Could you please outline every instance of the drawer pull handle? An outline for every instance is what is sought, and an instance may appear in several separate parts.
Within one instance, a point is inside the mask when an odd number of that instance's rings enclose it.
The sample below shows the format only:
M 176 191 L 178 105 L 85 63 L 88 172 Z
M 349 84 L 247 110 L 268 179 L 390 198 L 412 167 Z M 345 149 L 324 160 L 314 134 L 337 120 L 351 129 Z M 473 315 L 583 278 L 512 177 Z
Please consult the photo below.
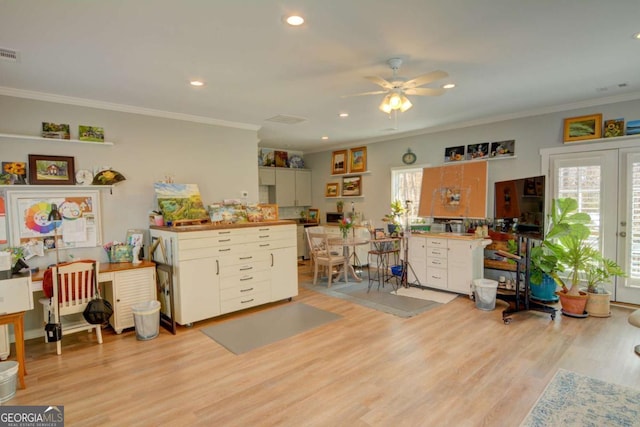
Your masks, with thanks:
M 270 237 L 270 235 L 262 235 L 257 237 L 261 238 L 259 239 L 266 238 Z
M 239 269 L 239 271 L 244 271 L 251 270 L 254 268 L 250 266 L 247 267 L 244 267 Z
M 218 242 L 227 242 L 231 241 L 230 237 L 229 239 L 219 239 Z
M 231 250 L 231 248 L 226 248 L 224 249 L 220 249 L 217 251 L 222 252 L 226 252 Z
M 241 260 L 250 259 L 254 258 L 252 256 L 248 256 L 246 257 L 242 257 L 238 258 Z
M 268 231 L 271 229 L 269 228 L 259 228 L 259 231 Z
M 221 231 L 217 234 L 229 234 L 232 232 L 230 231 Z
M 268 243 L 266 244 L 260 244 L 259 247 L 267 247 L 271 245 Z
M 246 292 L 251 291 L 255 288 L 250 288 L 246 289 L 241 289 L 240 292 Z
M 244 281 L 253 280 L 253 277 L 251 276 L 248 277 L 239 279 L 241 280 L 239 281 Z
M 241 301 L 241 304 L 253 302 L 254 300 L 253 298 L 245 301 Z

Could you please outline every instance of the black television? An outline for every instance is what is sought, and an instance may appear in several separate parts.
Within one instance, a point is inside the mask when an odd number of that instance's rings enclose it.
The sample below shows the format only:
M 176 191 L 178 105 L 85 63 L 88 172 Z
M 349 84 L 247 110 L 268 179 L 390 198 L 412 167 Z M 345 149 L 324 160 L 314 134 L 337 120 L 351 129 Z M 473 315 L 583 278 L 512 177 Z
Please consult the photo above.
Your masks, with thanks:
M 514 231 L 520 234 L 525 234 L 540 237 L 544 234 L 545 204 L 545 176 L 530 177 L 496 182 L 494 197 L 494 214 L 495 222 L 503 224 L 504 231 Z

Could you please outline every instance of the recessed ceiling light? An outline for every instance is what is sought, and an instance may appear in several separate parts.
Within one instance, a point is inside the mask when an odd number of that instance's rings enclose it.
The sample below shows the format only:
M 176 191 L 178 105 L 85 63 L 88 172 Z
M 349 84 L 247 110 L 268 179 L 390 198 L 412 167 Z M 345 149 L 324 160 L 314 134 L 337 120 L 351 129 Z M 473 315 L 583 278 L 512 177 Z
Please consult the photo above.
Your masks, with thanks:
M 448 83 L 450 84 L 446 84 L 441 87 L 444 89 L 451 89 L 455 87 L 456 85 L 452 83 Z
M 633 36 L 634 39 L 640 40 L 640 32 L 636 33 Z
M 201 81 L 197 80 L 192 80 L 194 81 L 190 81 L 190 85 L 194 86 L 195 87 L 200 87 L 204 86 L 205 83 Z
M 347 117 L 349 116 L 349 113 L 341 113 L 340 112 L 339 117 L 344 117 L 342 118 Z
M 321 139 L 323 140 L 327 140 L 330 138 L 327 136 L 322 136 Z
M 286 20 L 286 23 L 292 26 L 298 26 L 302 25 L 305 21 L 303 17 L 296 15 L 292 15 L 287 17 L 286 16 L 285 22 Z

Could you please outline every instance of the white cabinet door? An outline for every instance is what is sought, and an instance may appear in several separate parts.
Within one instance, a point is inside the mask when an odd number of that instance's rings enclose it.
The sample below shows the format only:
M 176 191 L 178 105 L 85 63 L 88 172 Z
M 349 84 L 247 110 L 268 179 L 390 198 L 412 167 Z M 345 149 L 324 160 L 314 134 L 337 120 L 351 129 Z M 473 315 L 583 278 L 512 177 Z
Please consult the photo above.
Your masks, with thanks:
M 259 171 L 259 185 L 274 186 L 276 183 L 275 168 L 260 168 Z
M 296 191 L 296 206 L 312 206 L 311 189 L 311 170 L 295 170 Z
M 448 287 L 451 291 L 468 294 L 470 293 L 470 289 L 473 278 L 473 267 L 475 261 L 473 255 L 473 242 L 462 241 L 451 239 L 448 243 Z
M 184 325 L 217 316 L 220 312 L 219 267 L 217 258 L 208 257 L 208 258 L 193 259 L 180 262 L 175 268 L 179 277 L 176 287 L 175 300 L 175 312 L 176 320 L 179 324 Z
M 298 295 L 298 283 L 296 253 L 296 247 L 288 247 L 272 250 L 271 253 L 272 260 L 271 269 L 271 300 L 276 301 L 289 298 Z
M 426 247 L 426 240 L 421 237 L 410 237 L 408 240 L 408 255 L 410 267 L 408 271 L 408 279 L 409 283 L 416 283 L 416 278 L 420 285 L 427 286 Z
M 112 300 L 114 312 L 110 320 L 111 325 L 116 333 L 120 334 L 123 329 L 134 327 L 134 322 L 133 313 L 131 307 L 136 304 L 148 301 L 157 300 L 155 278 L 155 268 L 151 267 L 147 268 L 133 269 L 114 273 L 112 285 Z
M 276 171 L 275 199 L 275 203 L 282 207 L 291 206 L 295 206 L 296 194 L 295 190 L 296 178 L 295 170 L 291 169 L 277 168 Z

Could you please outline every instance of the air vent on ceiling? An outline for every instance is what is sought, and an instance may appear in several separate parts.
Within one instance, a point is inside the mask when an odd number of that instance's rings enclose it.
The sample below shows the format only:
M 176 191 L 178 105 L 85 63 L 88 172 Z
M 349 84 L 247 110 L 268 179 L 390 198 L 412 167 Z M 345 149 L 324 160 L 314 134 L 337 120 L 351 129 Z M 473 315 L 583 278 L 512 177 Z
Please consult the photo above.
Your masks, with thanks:
M 299 117 L 291 116 L 279 115 L 275 116 L 265 120 L 267 121 L 285 124 L 290 124 L 288 125 L 297 124 L 306 121 L 307 119 Z
M 0 59 L 5 61 L 12 62 L 18 62 L 19 58 L 18 52 L 14 50 L 4 48 L 0 48 Z

